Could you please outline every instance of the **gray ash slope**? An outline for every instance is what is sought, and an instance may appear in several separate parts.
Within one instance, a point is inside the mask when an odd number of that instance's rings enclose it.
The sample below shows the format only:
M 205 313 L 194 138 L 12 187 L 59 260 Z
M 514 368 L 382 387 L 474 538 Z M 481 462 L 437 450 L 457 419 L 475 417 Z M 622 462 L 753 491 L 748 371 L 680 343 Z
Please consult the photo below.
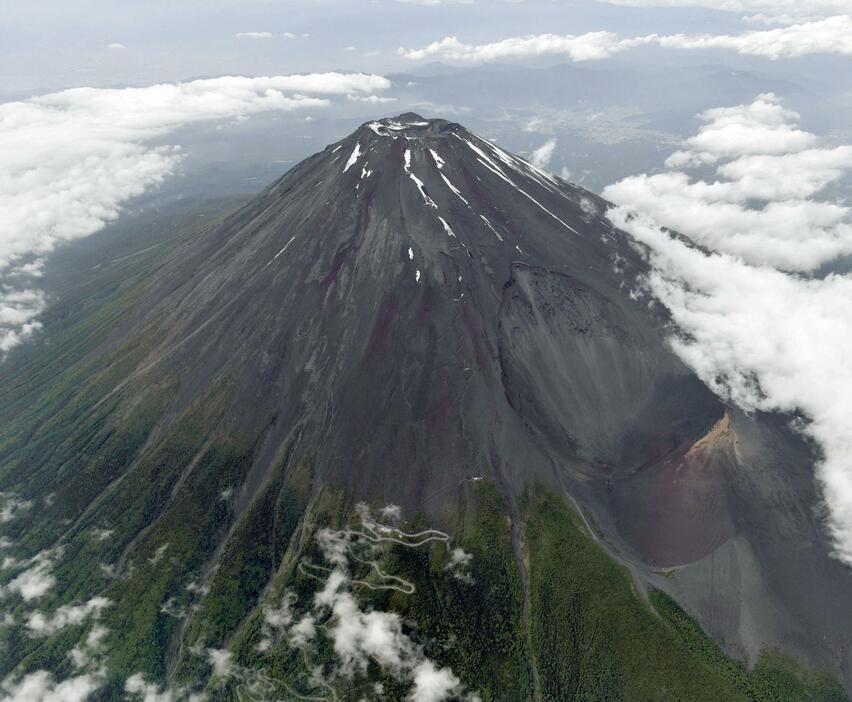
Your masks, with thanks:
M 353 134 L 302 162 L 239 211 L 185 244 L 153 274 L 145 297 L 118 326 L 105 325 L 98 348 L 87 357 L 91 394 L 78 390 L 62 420 L 64 440 L 34 428 L 28 448 L 0 456 L 4 490 L 64 496 L 45 515 L 78 531 L 114 520 L 129 526 L 119 563 L 148 539 L 181 506 L 181 493 L 206 487 L 193 478 L 223 434 L 250 447 L 236 472 L 211 488 L 235 487 L 233 523 L 263 490 L 280 461 L 311 457 L 313 484 L 341 488 L 348 502 L 395 503 L 440 525 L 462 497 L 473 501 L 478 480 L 493 482 L 511 503 L 535 482 L 557 488 L 579 505 L 611 554 L 629 565 L 637 579 L 673 593 L 732 654 L 752 659 L 764 645 L 779 646 L 811 662 L 846 672 L 852 616 L 832 605 L 852 599 L 852 576 L 834 559 L 819 518 L 811 450 L 790 434 L 781 418 L 747 417 L 723 404 L 666 347 L 667 321 L 659 308 L 633 294 L 647 268 L 628 237 L 607 223 L 604 201 L 515 157 L 454 123 L 406 114 L 364 125 Z M 154 418 L 131 449 L 92 467 L 81 462 L 109 442 L 96 434 L 104 416 L 127 417 L 150 401 Z M 193 442 L 185 454 L 161 451 L 180 417 L 192 416 Z M 142 474 L 154 487 L 142 511 L 128 508 L 135 484 Z M 224 545 L 210 542 L 201 565 L 208 568 Z M 125 359 L 104 370 L 97 358 Z M 659 571 L 676 567 L 677 577 L 661 577 Z
M 223 372 L 240 378 L 240 395 L 234 403 L 242 422 L 263 421 L 271 410 L 283 432 L 308 422 L 323 436 L 320 464 L 327 480 L 341 480 L 360 497 L 393 499 L 408 507 L 429 509 L 428 495 L 463 479 L 483 475 L 518 487 L 530 479 L 553 474 L 550 453 L 571 446 L 572 461 L 601 475 L 601 466 L 635 469 L 663 444 L 700 437 L 721 415 L 718 403 L 664 347 L 659 325 L 644 302 L 629 299 L 643 265 L 627 239 L 605 222 L 603 203 L 589 193 L 558 180 L 454 124 L 404 114 L 397 119 L 371 123 L 294 168 L 184 255 L 184 264 L 170 271 L 154 297 L 161 302 L 147 314 L 162 340 L 150 358 L 156 364 L 181 370 L 183 381 L 175 410 Z M 653 419 L 642 418 L 642 405 L 653 405 Z M 270 450 L 285 438 L 269 431 Z

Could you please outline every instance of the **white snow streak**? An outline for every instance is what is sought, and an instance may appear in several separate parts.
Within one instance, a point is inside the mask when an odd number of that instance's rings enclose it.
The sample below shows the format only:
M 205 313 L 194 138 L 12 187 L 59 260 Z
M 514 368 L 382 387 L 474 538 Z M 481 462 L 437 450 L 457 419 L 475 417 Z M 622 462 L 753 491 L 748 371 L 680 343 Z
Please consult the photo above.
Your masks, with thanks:
M 517 187 L 502 171 L 498 165 L 481 149 L 471 142 L 462 137 L 458 137 L 472 149 L 480 158 L 477 159 L 479 162 L 502 179 L 514 187 Z
M 503 238 L 496 230 L 485 216 L 480 214 L 480 217 L 489 229 L 494 233 L 498 240 L 502 242 Z
M 360 142 L 357 142 L 355 147 L 346 164 L 343 170 L 343 173 L 346 173 L 352 165 L 354 165 L 359 157 L 360 153 Z
M 372 171 L 367 168 L 368 163 L 365 163 L 362 169 L 358 184 L 356 184 L 356 190 L 360 188 L 361 183 L 372 174 Z
M 437 217 L 441 222 L 447 234 L 451 237 L 456 238 L 456 236 L 453 231 L 449 224 L 440 216 Z
M 423 182 L 415 175 L 413 173 L 409 173 L 409 176 L 416 185 L 418 189 L 426 204 L 437 209 L 437 204 L 427 195 L 425 191 Z
M 294 236 L 290 238 L 290 239 L 278 253 L 274 256 L 273 260 L 277 260 L 286 250 L 289 246 L 294 240 L 296 236 Z
M 544 211 L 572 232 L 580 236 L 581 236 L 579 232 L 565 222 L 552 212 L 546 208 L 524 191 L 521 188 L 517 188 L 519 192 L 529 199 Z
M 456 135 L 460 139 L 466 143 L 474 152 L 485 159 L 479 158 L 477 160 L 502 179 L 510 184 L 517 190 L 550 216 L 572 232 L 579 235 L 577 231 L 519 187 L 504 174 L 503 174 L 498 165 L 491 160 L 481 149 L 469 141 L 460 136 Z
M 465 199 L 461 193 L 449 180 L 443 173 L 439 173 L 441 177 L 450 190 L 461 199 L 464 204 L 470 207 L 469 202 Z

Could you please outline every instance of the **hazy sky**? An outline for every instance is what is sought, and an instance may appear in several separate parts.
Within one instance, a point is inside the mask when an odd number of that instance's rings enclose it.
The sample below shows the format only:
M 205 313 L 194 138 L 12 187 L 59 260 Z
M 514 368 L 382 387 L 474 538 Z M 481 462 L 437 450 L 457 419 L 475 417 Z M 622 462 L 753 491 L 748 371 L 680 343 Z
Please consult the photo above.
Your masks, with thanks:
M 544 34 L 577 35 L 600 30 L 627 36 L 684 33 L 730 34 L 768 27 L 754 16 L 761 15 L 791 20 L 840 14 L 845 0 L 791 4 L 783 0 L 664 0 L 609 3 L 590 0 L 479 0 L 472 2 L 373 0 L 197 0 L 136 2 L 129 0 L 46 0 L 38 2 L 4 0 L 0 15 L 0 90 L 9 95 L 78 86 L 138 85 L 229 73 L 257 75 L 340 69 L 385 72 L 411 68 L 412 62 L 399 55 L 398 48 L 416 49 L 451 36 L 466 44 L 485 44 L 516 36 Z M 690 7 L 653 7 L 657 5 L 685 4 Z M 797 17 L 785 17 L 792 6 Z M 729 7 L 734 11 L 720 11 L 715 7 Z

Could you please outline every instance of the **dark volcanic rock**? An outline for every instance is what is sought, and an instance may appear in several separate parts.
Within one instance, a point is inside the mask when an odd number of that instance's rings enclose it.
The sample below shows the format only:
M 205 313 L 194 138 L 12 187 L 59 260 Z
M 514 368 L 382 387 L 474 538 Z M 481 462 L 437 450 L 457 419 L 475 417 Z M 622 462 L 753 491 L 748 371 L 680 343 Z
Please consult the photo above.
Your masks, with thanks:
M 644 303 L 629 298 L 644 264 L 624 236 L 609 227 L 598 199 L 537 169 L 453 123 L 406 115 L 370 124 L 299 165 L 187 252 L 183 263 L 164 275 L 146 319 L 161 340 L 141 372 L 178 371 L 182 388 L 176 412 L 224 373 L 240 379 L 232 411 L 249 432 L 276 418 L 263 440 L 272 448 L 285 440 L 295 425 L 306 427 L 325 481 L 341 482 L 359 498 L 382 498 L 441 514 L 441 501 L 427 502 L 432 492 L 459 489 L 467 478 L 482 474 L 521 487 L 526 481 L 552 477 L 553 456 L 571 465 L 571 471 L 595 477 L 628 472 L 705 433 L 722 416 L 722 407 L 664 346 L 660 322 Z

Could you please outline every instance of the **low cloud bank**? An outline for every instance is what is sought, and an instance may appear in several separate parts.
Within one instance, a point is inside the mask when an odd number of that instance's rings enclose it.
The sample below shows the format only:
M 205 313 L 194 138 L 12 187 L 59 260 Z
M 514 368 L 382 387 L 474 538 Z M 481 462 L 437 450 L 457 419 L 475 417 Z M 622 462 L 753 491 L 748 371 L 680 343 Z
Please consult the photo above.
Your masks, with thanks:
M 698 133 L 667 159 L 665 172 L 629 177 L 604 189 L 603 196 L 618 205 L 629 206 L 650 216 L 660 224 L 685 233 L 704 246 L 739 257 L 747 263 L 758 266 L 770 266 L 789 271 L 810 271 L 840 256 L 852 254 L 852 212 L 842 202 L 818 201 L 814 197 L 852 171 L 852 146 L 821 147 L 816 136 L 798 128 L 799 115 L 785 108 L 777 96 L 765 93 L 746 105 L 708 110 L 699 116 L 703 124 Z M 683 169 L 711 166 L 715 169 L 713 181 L 691 178 Z
M 689 164 L 721 164 L 716 172 L 727 181 L 693 181 L 679 171 L 628 178 L 607 188 L 603 194 L 618 203 L 607 216 L 642 244 L 653 269 L 645 281 L 646 289 L 669 310 L 679 333 L 670 341 L 675 351 L 717 394 L 747 410 L 794 412 L 805 418 L 800 430 L 817 442 L 822 452 L 815 475 L 822 488 L 837 557 L 852 564 L 852 369 L 847 355 L 852 342 L 852 276 L 835 274 L 814 278 L 783 270 L 806 271 L 850 251 L 849 213 L 841 203 L 816 202 L 811 197 L 849 168 L 849 147 L 820 148 L 815 137 L 799 131 L 793 123 L 797 116 L 785 110 L 775 96 L 763 96 L 749 104 L 709 111 L 700 116 L 705 126 L 667 162 L 673 168 Z M 674 226 L 691 239 L 706 246 L 704 251 L 671 235 L 662 225 Z M 787 227 L 778 212 L 786 212 L 797 226 Z M 763 206 L 749 210 L 748 200 L 757 200 Z M 779 139 L 762 138 L 774 132 Z
M 454 36 L 447 36 L 418 49 L 400 48 L 398 54 L 409 60 L 442 60 L 472 64 L 547 56 L 561 56 L 577 62 L 605 59 L 641 46 L 656 45 L 664 48 L 685 50 L 714 49 L 731 50 L 740 54 L 765 57 L 770 59 L 793 58 L 813 54 L 829 54 L 852 55 L 852 15 L 844 14 L 821 18 L 790 18 L 791 23 L 785 26 L 723 35 L 678 33 L 669 35 L 654 34 L 625 38 L 611 31 L 596 31 L 578 35 L 538 34 L 507 38 L 499 41 L 480 44 L 466 44 Z
M 124 203 L 158 185 L 173 172 L 181 156 L 179 146 L 150 147 L 148 142 L 187 124 L 246 116 L 268 110 L 290 111 L 325 108 L 333 96 L 373 94 L 390 88 L 390 81 L 378 75 L 327 73 L 251 78 L 233 76 L 141 88 L 113 89 L 80 88 L 0 105 L 0 159 L 4 164 L 0 177 L 0 357 L 39 330 L 38 316 L 48 302 L 36 284 L 45 255 L 63 242 L 90 235 L 118 216 Z
M 852 12 L 852 3 L 848 0 L 597 0 L 606 4 L 635 7 L 663 7 L 672 8 L 679 7 L 700 8 L 742 14 L 746 14 L 747 20 L 771 23 L 800 20 L 806 20 Z

